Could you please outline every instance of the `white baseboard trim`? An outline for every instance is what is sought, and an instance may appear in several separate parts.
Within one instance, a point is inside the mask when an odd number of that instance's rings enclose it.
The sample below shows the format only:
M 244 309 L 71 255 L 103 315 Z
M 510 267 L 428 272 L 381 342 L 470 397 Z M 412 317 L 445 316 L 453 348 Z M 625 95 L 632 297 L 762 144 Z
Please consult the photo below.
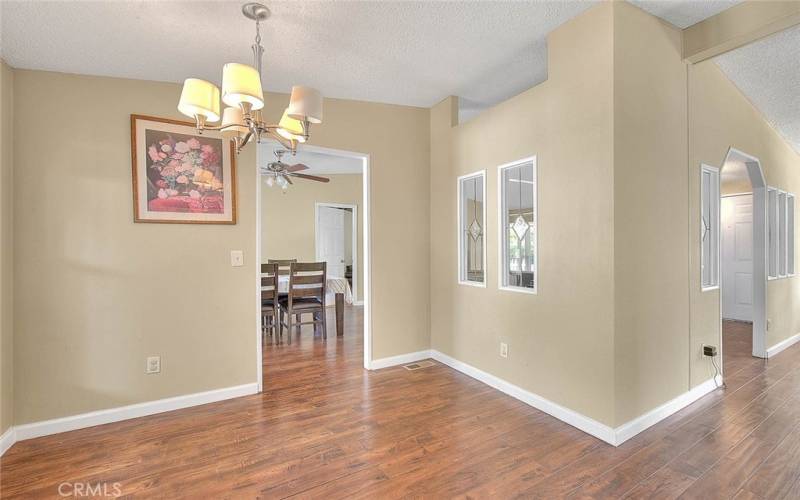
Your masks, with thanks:
M 0 437 L 0 457 L 2 457 L 5 452 L 16 442 L 15 427 L 11 425 Z
M 798 342 L 800 342 L 800 333 L 799 333 L 791 337 L 790 337 L 767 349 L 767 358 L 770 358 L 774 356 Z
M 618 446 L 634 436 L 695 401 L 715 389 L 714 379 L 710 379 L 668 402 L 616 428 L 612 428 L 591 418 L 549 400 L 447 355 L 436 350 L 430 350 L 430 357 L 494 388 L 612 445 Z M 717 382 L 721 385 L 722 378 L 720 376 Z
M 362 306 L 364 305 L 364 301 L 362 300 L 356 300 L 358 301 L 354 301 L 352 305 L 357 306 Z
M 702 397 L 716 389 L 718 385 L 722 386 L 722 376 L 718 375 L 716 384 L 714 378 L 709 379 L 686 392 L 650 411 L 620 426 L 615 429 L 617 447 L 629 439 L 640 433 L 664 419 L 696 401 Z
M 374 370 L 410 363 L 433 357 L 432 356 L 432 351 L 428 350 L 419 351 L 375 360 L 372 360 L 369 369 Z
M 610 444 L 616 445 L 614 429 L 593 419 L 560 405 L 470 365 L 460 361 L 436 350 L 431 350 L 432 358 L 457 370 L 554 417 Z
M 14 426 L 15 440 L 19 441 L 79 429 L 155 414 L 254 394 L 258 393 L 258 383 L 251 383 L 242 385 L 163 399 L 120 407 L 96 411 L 72 416 Z

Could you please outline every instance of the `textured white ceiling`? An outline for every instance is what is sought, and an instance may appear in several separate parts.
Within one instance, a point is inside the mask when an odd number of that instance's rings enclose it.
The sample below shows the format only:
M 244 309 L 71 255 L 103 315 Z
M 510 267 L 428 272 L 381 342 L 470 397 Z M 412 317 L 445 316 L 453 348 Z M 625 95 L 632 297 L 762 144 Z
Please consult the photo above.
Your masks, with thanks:
M 734 5 L 742 2 L 744 0 L 628 0 L 633 4 L 654 15 L 663 19 L 680 28 L 686 28 L 718 13 Z
M 287 93 L 293 83 L 318 87 L 325 96 L 429 107 L 449 95 L 461 96 L 463 119 L 547 79 L 546 35 L 554 29 L 598 2 L 594 1 L 555 0 L 514 2 L 466 1 L 443 2 L 359 1 L 334 2 L 328 1 L 266 2 L 273 14 L 262 29 L 265 49 L 264 88 Z M 191 75 L 220 83 L 222 64 L 233 61 L 251 62 L 250 47 L 254 34 L 254 24 L 240 14 L 241 1 L 34 1 L 0 0 L 0 54 L 13 67 L 152 80 L 178 82 Z M 635 4 L 683 28 L 731 6 L 739 0 L 652 1 L 634 0 Z
M 267 90 L 288 92 L 293 83 L 318 87 L 326 96 L 429 107 L 452 93 L 477 106 L 497 103 L 546 79 L 546 34 L 591 6 L 593 2 L 564 1 L 540 2 L 303 2 L 266 2 L 273 14 L 262 29 L 265 52 L 264 84 Z M 89 2 L 32 2 L 2 1 L 2 55 L 13 67 L 178 82 L 191 75 L 220 83 L 222 64 L 232 61 L 250 62 L 255 25 L 240 14 L 241 2 L 167 2 L 139 1 Z
M 754 105 L 798 153 L 800 153 L 800 25 L 719 56 L 713 59 L 726 75 Z

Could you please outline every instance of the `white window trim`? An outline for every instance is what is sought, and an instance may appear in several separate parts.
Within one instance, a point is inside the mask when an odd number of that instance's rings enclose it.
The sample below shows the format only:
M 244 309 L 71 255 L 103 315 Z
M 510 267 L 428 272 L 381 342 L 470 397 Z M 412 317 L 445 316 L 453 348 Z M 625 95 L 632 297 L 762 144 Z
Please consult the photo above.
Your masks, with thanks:
M 716 175 L 718 185 L 717 194 L 717 215 L 716 219 L 717 226 L 716 237 L 717 241 L 716 250 L 717 284 L 709 286 L 703 286 L 703 275 L 702 271 L 703 261 L 702 237 L 700 243 L 700 269 L 699 269 L 701 288 L 701 292 L 706 292 L 720 289 L 721 265 L 721 259 L 720 248 L 721 240 L 720 236 L 721 230 L 721 210 L 720 203 L 721 195 L 720 176 L 720 169 L 706 164 L 701 164 L 700 179 L 700 202 L 701 220 L 702 218 L 702 206 L 703 194 L 702 189 L 703 183 L 702 181 L 704 172 L 710 172 Z
M 772 230 L 772 223 L 775 219 L 775 229 L 776 233 L 780 230 L 777 210 L 779 205 L 778 200 L 779 189 L 771 186 L 767 186 L 767 196 L 766 200 L 767 206 L 767 269 L 768 281 L 772 281 L 780 279 L 779 272 L 779 264 L 772 247 L 770 244 L 770 233 Z M 774 213 L 772 205 L 770 207 L 770 193 L 775 192 L 775 200 Z M 775 274 L 770 274 L 770 267 L 773 260 L 775 261 Z M 778 252 L 777 242 L 774 251 Z
M 795 257 L 794 268 L 794 273 L 789 272 L 790 253 L 789 248 L 789 200 L 792 199 L 796 205 L 796 194 L 768 185 L 767 190 L 768 195 L 766 200 L 769 200 L 769 192 L 774 192 L 776 197 L 776 202 L 774 207 L 769 207 L 769 201 L 767 201 L 768 227 L 771 227 L 773 219 L 775 221 L 776 229 L 778 233 L 778 240 L 774 249 L 770 247 L 768 242 L 768 264 L 774 259 L 776 262 L 776 275 L 768 275 L 768 281 L 775 281 L 795 277 L 797 273 L 796 253 L 797 249 L 795 248 L 793 257 Z M 784 219 L 785 225 L 780 225 L 780 195 L 785 195 Z M 783 262 L 785 273 L 781 275 L 780 243 L 782 238 L 784 254 Z M 793 229 L 796 233 L 796 221 L 792 220 Z
M 787 198 L 787 192 L 777 188 L 777 205 L 778 243 L 778 260 L 777 271 L 778 279 L 783 279 L 788 277 L 788 262 L 787 258 L 788 242 L 787 235 L 788 231 L 787 222 L 787 209 L 788 205 Z M 783 218 L 781 218 L 781 196 L 783 196 Z M 781 258 L 781 251 L 783 254 L 783 258 Z M 783 224 L 780 223 L 783 219 Z
M 497 166 L 497 179 L 498 193 L 497 197 L 498 219 L 498 290 L 534 295 L 538 294 L 539 275 L 538 256 L 538 238 L 539 234 L 538 217 L 538 174 L 537 157 L 536 155 Z M 532 288 L 503 285 L 505 277 L 505 268 L 504 241 L 507 231 L 503 210 L 503 170 L 521 165 L 532 162 L 534 183 L 533 190 L 533 221 L 536 234 L 534 245 L 534 287 Z
M 486 225 L 488 193 L 486 179 L 486 169 L 459 176 L 457 180 L 456 213 L 457 213 L 457 243 L 458 255 L 456 264 L 457 266 L 457 276 L 458 284 L 468 286 L 482 288 L 486 288 L 487 276 L 486 255 L 487 245 L 486 241 L 487 229 Z M 482 247 L 482 257 L 483 281 L 479 282 L 466 280 L 462 280 L 462 268 L 461 268 L 463 253 L 461 242 L 463 224 L 461 206 L 461 186 L 463 180 L 474 178 L 475 177 L 481 177 L 483 181 L 483 192 L 484 198 L 483 202 L 482 225 L 483 230 Z
M 786 214 L 787 228 L 787 249 L 786 253 L 787 265 L 787 279 L 795 276 L 797 271 L 796 266 L 796 249 L 793 241 L 792 252 L 789 251 L 789 242 L 790 240 L 788 233 L 790 227 L 792 230 L 792 238 L 796 239 L 795 213 L 792 211 L 791 225 L 789 215 L 790 205 L 789 200 L 792 199 L 792 207 L 796 211 L 796 198 L 794 194 L 787 192 L 786 204 L 787 216 Z M 791 274 L 789 263 L 791 259 L 792 265 Z

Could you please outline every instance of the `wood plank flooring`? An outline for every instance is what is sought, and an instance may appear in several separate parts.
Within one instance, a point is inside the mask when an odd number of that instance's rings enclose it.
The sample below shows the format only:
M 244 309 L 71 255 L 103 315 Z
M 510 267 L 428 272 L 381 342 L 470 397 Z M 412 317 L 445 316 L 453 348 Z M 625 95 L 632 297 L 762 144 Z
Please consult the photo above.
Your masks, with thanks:
M 441 364 L 412 372 L 399 367 L 372 372 L 362 370 L 361 309 L 347 308 L 345 337 L 315 338 L 307 326 L 291 345 L 279 340 L 266 342 L 264 363 L 265 389 L 263 394 L 16 443 L 0 461 L 0 497 L 5 498 L 59 498 L 58 487 L 63 482 L 97 485 L 118 483 L 123 496 L 131 498 L 403 498 L 727 498 L 748 499 L 800 498 L 800 343 L 767 362 L 749 356 L 749 324 L 725 323 L 724 363 L 727 385 L 615 448 Z

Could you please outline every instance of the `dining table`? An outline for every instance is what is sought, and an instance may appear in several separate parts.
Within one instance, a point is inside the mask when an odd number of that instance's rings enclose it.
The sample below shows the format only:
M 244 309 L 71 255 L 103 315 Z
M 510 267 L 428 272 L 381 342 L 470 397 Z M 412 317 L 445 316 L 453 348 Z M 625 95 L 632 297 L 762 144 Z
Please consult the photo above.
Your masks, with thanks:
M 351 287 L 347 279 L 343 277 L 328 276 L 326 279 L 326 289 L 327 295 L 333 294 L 334 298 L 337 336 L 343 336 L 344 332 L 344 303 L 352 305 L 354 300 Z M 289 275 L 278 275 L 278 290 L 279 294 L 287 294 L 289 289 Z M 313 285 L 296 285 L 297 289 L 306 286 L 315 286 Z M 265 273 L 264 277 L 268 276 Z

